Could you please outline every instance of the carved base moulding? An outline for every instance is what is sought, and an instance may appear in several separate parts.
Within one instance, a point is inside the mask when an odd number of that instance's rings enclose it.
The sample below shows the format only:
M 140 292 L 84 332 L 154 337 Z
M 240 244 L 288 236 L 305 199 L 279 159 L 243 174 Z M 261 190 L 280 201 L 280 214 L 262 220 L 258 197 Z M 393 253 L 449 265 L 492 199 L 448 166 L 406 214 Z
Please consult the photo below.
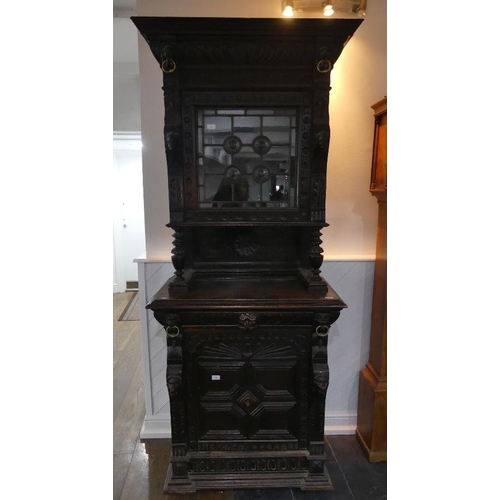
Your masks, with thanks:
M 164 488 L 164 493 L 192 493 L 197 490 L 210 489 L 243 489 L 295 487 L 304 490 L 332 490 L 332 485 L 328 472 L 323 466 L 324 461 L 323 457 L 315 463 L 314 458 L 307 457 L 303 454 L 265 453 L 260 452 L 256 454 L 237 454 L 225 453 L 225 457 L 214 457 L 213 455 L 193 454 L 185 458 L 189 461 L 189 476 L 185 478 L 175 478 L 173 471 L 177 468 L 182 468 L 184 464 L 170 463 Z

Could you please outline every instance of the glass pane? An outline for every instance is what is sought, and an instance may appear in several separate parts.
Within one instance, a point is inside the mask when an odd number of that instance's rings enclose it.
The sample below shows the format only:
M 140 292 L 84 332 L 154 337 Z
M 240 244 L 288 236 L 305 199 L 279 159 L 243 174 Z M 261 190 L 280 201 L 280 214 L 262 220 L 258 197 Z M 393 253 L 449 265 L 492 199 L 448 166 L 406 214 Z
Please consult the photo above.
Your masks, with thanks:
M 267 137 L 269 138 L 273 145 L 289 145 L 291 141 L 290 135 L 290 131 L 288 128 L 288 130 L 281 132 L 275 131 L 271 131 L 267 132 Z
M 204 120 L 204 144 L 222 144 L 224 140 L 229 134 L 231 130 L 231 117 L 221 116 L 206 116 Z
M 234 128 L 235 132 L 255 132 L 256 134 L 260 133 L 261 121 L 260 116 L 246 116 L 242 117 L 234 117 Z
M 204 208 L 293 207 L 297 206 L 295 197 L 297 190 L 296 127 L 292 126 L 296 121 L 297 108 L 269 108 L 265 109 L 198 109 L 198 135 L 197 142 L 199 207 Z
M 263 126 L 268 130 L 288 130 L 290 127 L 290 118 L 286 116 L 277 116 L 273 117 L 263 117 Z
M 217 114 L 220 115 L 242 115 L 246 112 L 243 110 L 236 110 L 232 109 L 234 110 L 217 110 Z
M 248 110 L 247 111 L 247 115 L 274 115 L 275 111 L 276 110 L 270 109 L 256 109 L 254 110 L 250 109 Z

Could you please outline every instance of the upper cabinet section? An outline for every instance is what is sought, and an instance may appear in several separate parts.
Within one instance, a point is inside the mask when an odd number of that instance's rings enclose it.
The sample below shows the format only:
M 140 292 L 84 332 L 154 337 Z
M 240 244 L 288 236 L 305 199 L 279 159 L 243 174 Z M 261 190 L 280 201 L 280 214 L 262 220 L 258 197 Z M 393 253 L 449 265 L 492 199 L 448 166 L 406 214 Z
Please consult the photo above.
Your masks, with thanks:
M 133 17 L 132 20 L 148 43 L 165 75 L 165 84 L 178 82 L 183 88 L 199 89 L 218 88 L 242 89 L 259 87 L 272 88 L 311 87 L 315 78 L 322 75 L 328 75 L 344 46 L 361 23 L 363 19 L 270 19 Z
M 328 109 L 331 71 L 345 45 L 361 23 L 363 19 L 269 19 L 133 17 L 133 21 L 149 45 L 162 73 L 165 111 L 164 132 L 169 184 L 170 222 L 172 226 L 187 224 L 325 224 L 326 170 L 330 134 Z

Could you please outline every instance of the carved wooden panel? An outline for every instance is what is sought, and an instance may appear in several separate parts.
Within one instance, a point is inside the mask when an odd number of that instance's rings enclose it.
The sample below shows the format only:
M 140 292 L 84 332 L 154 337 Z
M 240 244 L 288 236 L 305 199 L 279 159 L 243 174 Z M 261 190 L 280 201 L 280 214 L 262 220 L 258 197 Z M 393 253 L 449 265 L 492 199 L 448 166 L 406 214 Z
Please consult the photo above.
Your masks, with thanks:
M 307 407 L 299 402 L 307 401 L 308 367 L 307 353 L 310 348 L 307 334 L 295 332 L 291 343 L 289 334 L 278 331 L 271 333 L 259 329 L 252 332 L 246 331 L 216 334 L 189 334 L 189 360 L 194 370 L 188 374 L 188 385 L 192 386 L 197 409 L 191 417 L 197 419 L 196 435 L 189 438 L 198 442 L 198 449 L 209 450 L 229 449 L 252 450 L 269 449 L 269 439 L 273 441 L 272 449 L 298 449 L 300 444 L 305 447 L 304 437 L 307 432 Z M 227 443 L 236 439 L 239 443 Z
M 195 266 L 204 263 L 208 264 L 233 262 L 255 264 L 262 262 L 273 263 L 282 267 L 286 263 L 297 266 L 300 258 L 300 231 L 296 228 L 272 227 L 239 227 L 205 228 L 201 227 L 193 229 L 194 243 L 194 258 Z M 288 241 L 288 245 L 284 246 L 282 241 Z

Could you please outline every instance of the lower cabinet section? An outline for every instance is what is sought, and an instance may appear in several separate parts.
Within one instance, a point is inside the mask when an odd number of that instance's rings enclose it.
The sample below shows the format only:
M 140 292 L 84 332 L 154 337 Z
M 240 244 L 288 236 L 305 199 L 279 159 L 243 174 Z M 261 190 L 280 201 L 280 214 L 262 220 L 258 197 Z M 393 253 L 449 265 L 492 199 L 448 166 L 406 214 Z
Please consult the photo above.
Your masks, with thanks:
M 211 332 L 205 327 L 187 327 L 183 329 L 186 341 L 182 365 L 169 364 L 167 372 L 170 376 L 181 371 L 187 398 L 181 398 L 180 403 L 171 403 L 173 412 L 172 419 L 178 429 L 172 434 L 187 435 L 186 441 L 175 445 L 166 485 L 166 492 L 192 491 L 196 489 L 238 487 L 242 488 L 283 486 L 307 488 L 311 486 L 331 489 L 331 483 L 324 469 L 324 442 L 315 443 L 308 440 L 310 431 L 322 436 L 326 384 L 311 392 L 315 377 L 311 363 L 312 336 L 306 327 L 290 327 L 285 332 L 280 328 L 257 328 L 253 331 L 241 332 L 229 328 Z M 187 410 L 185 416 L 181 416 L 183 408 Z M 325 365 L 320 368 L 323 372 L 328 369 Z M 319 354 L 319 345 L 315 345 L 315 350 Z
M 172 435 L 172 454 L 164 488 L 166 493 L 185 493 L 205 489 L 296 487 L 305 490 L 333 489 L 325 467 L 324 428 L 325 398 L 329 380 L 327 353 L 329 327 L 339 316 L 343 302 L 323 301 L 315 295 L 272 309 L 269 302 L 254 301 L 242 310 L 241 305 L 221 307 L 214 301 L 212 309 L 195 307 L 188 301 L 162 300 L 151 304 L 156 319 L 165 327 L 167 338 L 167 383 L 170 399 Z

